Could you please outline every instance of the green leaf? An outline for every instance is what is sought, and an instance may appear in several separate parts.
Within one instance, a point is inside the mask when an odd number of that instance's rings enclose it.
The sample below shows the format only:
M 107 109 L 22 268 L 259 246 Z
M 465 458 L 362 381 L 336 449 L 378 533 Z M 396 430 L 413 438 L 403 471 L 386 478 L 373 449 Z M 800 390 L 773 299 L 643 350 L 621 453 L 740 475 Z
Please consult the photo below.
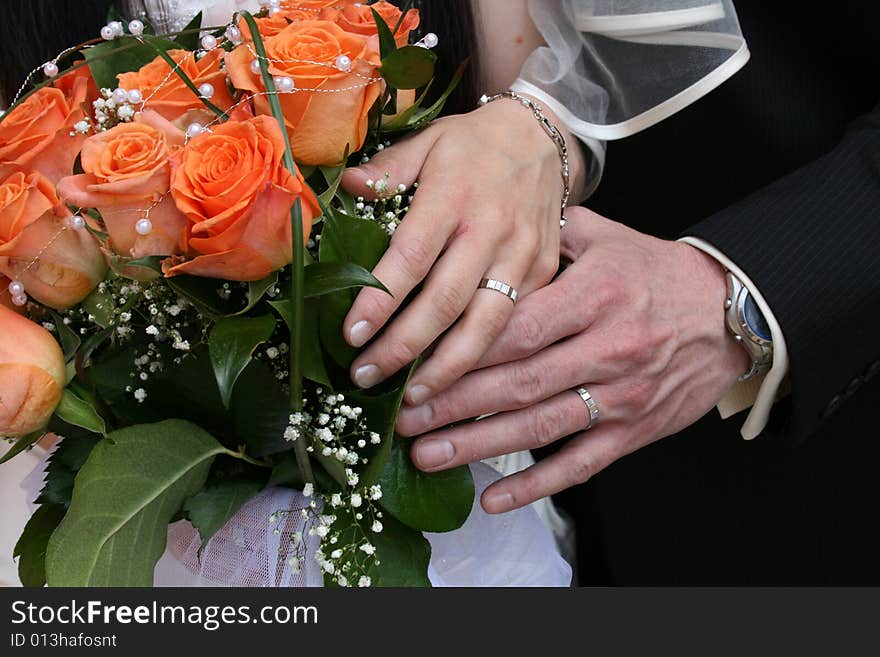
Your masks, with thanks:
M 190 51 L 194 51 L 199 49 L 200 41 L 200 34 L 199 30 L 202 26 L 203 16 L 201 10 L 182 31 L 191 33 L 178 35 L 175 39 L 180 48 Z
M 310 380 L 327 386 L 331 385 L 329 376 L 323 357 L 320 339 L 320 312 L 318 301 L 314 299 L 306 299 L 304 305 L 304 315 L 302 329 L 302 342 L 303 346 L 302 359 L 302 372 L 304 377 Z M 293 320 L 293 305 L 289 299 L 281 299 L 269 303 L 279 314 L 291 331 L 295 330 Z
M 46 432 L 42 430 L 40 430 L 19 438 L 15 443 L 0 459 L 0 464 L 6 463 L 19 454 L 31 447 L 43 437 Z
M 429 83 L 433 79 L 437 57 L 433 51 L 416 46 L 408 45 L 395 51 L 387 57 L 383 58 L 380 73 L 389 85 L 397 89 L 417 89 Z
M 68 388 L 63 391 L 61 402 L 54 412 L 60 419 L 69 424 L 102 435 L 106 433 L 105 421 L 92 405 L 79 397 Z
M 45 563 L 47 546 L 52 534 L 65 516 L 66 510 L 64 506 L 53 504 L 47 504 L 39 507 L 30 518 L 14 548 L 13 557 L 19 557 L 18 569 L 19 579 L 24 587 L 42 587 L 46 584 Z
M 264 487 L 260 482 L 245 480 L 233 480 L 219 483 L 205 488 L 185 502 L 184 508 L 190 521 L 199 532 L 202 542 L 202 548 L 242 507 Z
M 380 504 L 389 513 L 408 526 L 421 531 L 436 532 L 452 531 L 462 526 L 471 513 L 475 494 L 475 489 L 470 469 L 465 466 L 437 473 L 423 473 L 413 465 L 410 456 L 411 440 L 396 439 L 380 481 L 383 493 Z
M 61 345 L 66 362 L 70 362 L 74 357 L 81 344 L 81 339 L 68 325 L 64 324 L 63 320 L 59 314 L 51 310 L 50 315 L 55 326 L 57 336 Z
M 76 475 L 86 461 L 89 455 L 98 442 L 93 434 L 53 420 L 50 424 L 50 429 L 63 437 L 56 448 L 50 456 L 47 463 L 45 484 L 36 502 L 40 504 L 58 504 L 67 508 L 70 504 Z
M 275 465 L 268 482 L 265 488 L 276 487 L 286 487 L 296 489 L 302 489 L 305 483 L 296 461 L 295 458 L 284 458 Z
M 356 264 L 367 270 L 372 270 L 384 254 L 390 242 L 390 237 L 381 227 L 372 222 L 332 211 L 326 220 L 320 246 L 320 263 L 343 262 Z M 357 295 L 352 289 L 335 293 L 320 298 L 320 334 L 321 340 L 328 354 L 337 364 L 346 369 L 351 365 L 359 351 L 349 346 L 343 336 L 343 323 Z
M 380 47 L 380 56 L 383 61 L 396 51 L 397 47 L 394 35 L 388 25 L 379 13 L 375 9 L 371 9 L 378 32 Z
M 467 60 L 460 65 L 447 88 L 432 106 L 416 113 L 411 117 L 405 125 L 401 126 L 396 121 L 383 128 L 386 132 L 392 132 L 413 131 L 418 130 L 426 126 L 441 114 L 446 103 L 453 92 L 460 83 L 467 65 L 469 65 Z
M 213 327 L 208 342 L 210 355 L 216 379 L 224 406 L 229 407 L 233 389 L 238 378 L 250 362 L 255 349 L 270 338 L 274 332 L 276 324 L 275 318 L 269 314 L 255 318 L 233 317 L 221 319 Z
M 117 84 L 117 75 L 126 72 L 136 71 L 155 59 L 157 47 L 164 52 L 180 48 L 180 44 L 167 39 L 151 37 L 150 45 L 140 42 L 131 36 L 125 36 L 83 50 L 82 54 L 88 62 L 93 78 L 99 88 L 115 88 Z
M 395 429 L 399 412 L 403 402 L 408 383 L 419 362 L 412 364 L 404 374 L 395 377 L 398 387 L 390 392 L 380 396 L 372 396 L 364 392 L 358 391 L 351 392 L 346 395 L 349 404 L 354 404 L 363 408 L 365 417 L 369 430 L 378 433 L 382 440 L 377 448 L 359 450 L 370 460 L 361 473 L 361 481 L 367 486 L 377 483 L 383 475 L 392 452 L 396 437 Z
M 380 562 L 376 569 L 373 585 L 381 587 L 430 587 L 431 584 L 427 574 L 431 556 L 431 546 L 420 531 L 414 530 L 398 522 L 392 517 L 386 515 L 383 519 L 383 531 L 372 536 Z
M 434 82 L 432 79 L 427 85 L 420 95 L 412 105 L 399 114 L 399 116 L 389 123 L 383 124 L 382 129 L 386 132 L 392 132 L 407 129 L 407 126 L 414 115 L 418 111 L 430 92 Z
M 293 444 L 284 438 L 284 432 L 289 424 L 290 401 L 271 368 L 263 361 L 253 360 L 240 376 L 231 400 L 230 407 L 231 427 L 240 442 L 246 445 L 248 454 L 255 457 L 262 457 L 287 451 L 293 449 Z
M 382 290 L 390 294 L 385 286 L 368 271 L 359 265 L 353 263 L 337 262 L 321 262 L 305 267 L 305 296 L 311 298 L 323 296 L 340 291 L 355 288 L 370 287 Z
M 278 272 L 276 271 L 269 276 L 258 281 L 249 283 L 248 296 L 248 302 L 245 308 L 233 315 L 234 316 L 244 315 L 251 310 L 259 303 L 269 290 L 271 290 L 278 282 Z
M 329 205 L 335 197 L 341 183 L 346 168 L 345 164 L 335 167 L 318 167 L 329 188 L 323 193 L 319 195 L 319 200 L 322 205 Z M 348 161 L 348 148 L 346 148 L 345 156 L 343 162 Z
M 50 586 L 152 586 L 154 565 L 165 550 L 167 526 L 186 500 L 203 487 L 214 457 L 226 451 L 215 439 L 197 426 L 178 420 L 168 420 L 158 424 L 134 426 L 112 433 L 95 447 L 76 478 L 72 501 L 67 514 L 49 541 L 46 563 L 47 580 Z
M 82 302 L 82 306 L 83 310 L 93 317 L 93 322 L 105 330 L 113 323 L 115 306 L 112 294 L 107 288 L 103 291 L 96 287 L 91 294 Z

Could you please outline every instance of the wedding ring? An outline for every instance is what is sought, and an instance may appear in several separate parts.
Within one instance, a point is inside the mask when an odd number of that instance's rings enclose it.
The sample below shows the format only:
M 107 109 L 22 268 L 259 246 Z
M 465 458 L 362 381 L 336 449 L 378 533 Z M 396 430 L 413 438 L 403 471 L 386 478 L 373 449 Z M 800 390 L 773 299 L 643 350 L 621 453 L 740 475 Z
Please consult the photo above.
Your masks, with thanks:
M 499 292 L 511 299 L 515 304 L 519 295 L 517 290 L 504 282 L 489 278 L 483 278 L 479 284 L 478 289 L 487 289 Z
M 590 393 L 584 388 L 579 388 L 574 391 L 581 397 L 589 412 L 590 420 L 588 425 L 584 431 L 588 431 L 598 423 L 600 415 L 599 409 L 597 404 Z

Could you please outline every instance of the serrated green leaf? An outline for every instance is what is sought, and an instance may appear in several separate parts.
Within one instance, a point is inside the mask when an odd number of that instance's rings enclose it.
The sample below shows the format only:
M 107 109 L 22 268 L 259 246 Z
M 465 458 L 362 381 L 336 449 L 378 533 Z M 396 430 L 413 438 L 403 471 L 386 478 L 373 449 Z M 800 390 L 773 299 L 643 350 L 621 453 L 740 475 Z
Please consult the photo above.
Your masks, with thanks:
M 418 530 L 437 533 L 452 531 L 462 526 L 471 513 L 475 494 L 474 482 L 469 468 L 465 466 L 437 473 L 423 473 L 414 466 L 410 457 L 410 447 L 413 441 L 397 438 L 379 481 L 384 493 L 380 503 L 386 511 L 408 526 Z
M 13 557 L 19 557 L 18 574 L 23 587 L 42 588 L 46 583 L 45 564 L 47 546 L 52 534 L 65 516 L 66 510 L 64 506 L 52 504 L 47 504 L 39 507 L 30 518 L 14 548 Z
M 50 586 L 152 586 L 154 565 L 164 552 L 168 524 L 186 500 L 200 490 L 204 484 L 214 458 L 226 451 L 214 438 L 195 425 L 179 420 L 168 420 L 157 424 L 134 426 L 112 433 L 95 447 L 77 476 L 70 508 L 49 541 L 46 562 L 47 581 Z
M 349 289 L 368 287 L 379 289 L 388 293 L 388 289 L 366 269 L 354 263 L 338 262 L 319 262 L 305 268 L 305 284 L 304 295 L 308 298 L 314 298 Z
M 202 548 L 242 507 L 264 487 L 260 482 L 245 480 L 233 480 L 221 482 L 205 488 L 185 502 L 183 507 L 188 519 L 198 531 L 202 542 Z
M 48 429 L 59 435 L 63 436 L 55 450 L 50 455 L 47 462 L 45 483 L 36 504 L 58 504 L 65 507 L 69 506 L 72 496 L 75 476 L 86 461 L 91 451 L 98 442 L 95 435 L 63 423 L 53 418 Z
M 85 429 L 94 433 L 103 435 L 106 431 L 105 421 L 92 405 L 79 397 L 68 388 L 63 391 L 61 402 L 55 410 L 55 414 L 66 423 Z
M 269 314 L 255 318 L 231 317 L 222 319 L 215 324 L 208 339 L 209 351 L 216 379 L 224 406 L 228 408 L 237 379 L 251 361 L 255 349 L 270 338 L 274 332 L 276 324 L 275 318 Z
M 437 57 L 433 51 L 416 46 L 408 45 L 395 51 L 387 57 L 383 58 L 380 73 L 388 84 L 397 89 L 417 89 L 429 83 L 433 79 Z

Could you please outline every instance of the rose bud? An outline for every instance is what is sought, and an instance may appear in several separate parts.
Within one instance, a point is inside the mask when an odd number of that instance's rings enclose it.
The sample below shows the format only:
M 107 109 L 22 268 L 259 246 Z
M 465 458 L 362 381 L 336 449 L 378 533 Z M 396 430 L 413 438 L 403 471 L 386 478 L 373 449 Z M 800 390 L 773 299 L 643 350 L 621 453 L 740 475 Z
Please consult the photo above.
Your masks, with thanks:
M 38 172 L 0 163 L 0 273 L 11 279 L 22 283 L 28 296 L 50 307 L 63 310 L 84 300 L 104 277 L 108 267 L 97 242 L 84 226 L 73 227 L 72 215 L 58 197 L 52 184 Z
M 44 428 L 61 399 L 66 382 L 66 370 L 64 356 L 56 340 L 46 329 L 0 304 L 0 383 L 0 436 L 15 437 L 26 435 Z

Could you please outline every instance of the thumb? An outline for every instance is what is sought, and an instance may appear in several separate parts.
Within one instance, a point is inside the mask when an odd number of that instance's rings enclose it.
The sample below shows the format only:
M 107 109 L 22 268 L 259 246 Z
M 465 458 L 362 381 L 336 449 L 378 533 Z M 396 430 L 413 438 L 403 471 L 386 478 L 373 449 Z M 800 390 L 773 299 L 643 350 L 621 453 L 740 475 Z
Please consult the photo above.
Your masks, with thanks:
M 341 184 L 346 191 L 355 196 L 370 197 L 377 195 L 375 189 L 367 185 L 368 181 L 387 180 L 390 190 L 402 184 L 408 189 L 417 181 L 427 158 L 436 140 L 436 131 L 426 130 L 415 135 L 376 154 L 368 163 L 347 169 L 343 176 Z

